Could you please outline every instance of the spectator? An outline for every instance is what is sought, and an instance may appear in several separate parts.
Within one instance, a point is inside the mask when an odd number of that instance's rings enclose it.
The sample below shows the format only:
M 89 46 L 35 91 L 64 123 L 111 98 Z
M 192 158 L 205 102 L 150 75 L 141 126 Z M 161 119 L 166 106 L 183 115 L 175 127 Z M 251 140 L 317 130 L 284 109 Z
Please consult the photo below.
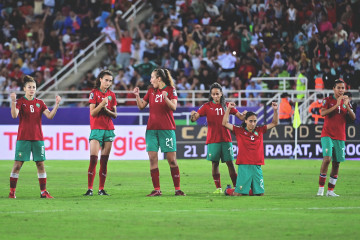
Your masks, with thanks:
M 284 65 L 285 63 L 286 62 L 282 59 L 281 54 L 278 50 L 275 54 L 275 57 L 271 66 L 272 70 L 274 68 L 282 68 Z
M 291 117 L 293 114 L 292 106 L 291 105 L 289 99 L 290 95 L 286 94 L 288 93 L 284 93 L 281 95 L 281 99 L 279 107 L 279 116 L 280 124 L 290 125 L 291 123 Z

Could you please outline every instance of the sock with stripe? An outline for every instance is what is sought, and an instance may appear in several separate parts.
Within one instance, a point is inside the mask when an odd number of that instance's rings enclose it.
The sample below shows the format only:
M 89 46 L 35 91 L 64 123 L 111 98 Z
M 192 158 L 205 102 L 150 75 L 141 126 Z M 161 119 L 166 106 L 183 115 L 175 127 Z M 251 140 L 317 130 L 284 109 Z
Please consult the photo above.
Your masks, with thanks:
M 90 162 L 88 170 L 88 189 L 93 189 L 93 184 L 96 172 L 96 167 L 98 158 L 99 157 L 95 155 L 91 155 L 90 158 Z
M 331 175 L 328 183 L 328 191 L 333 191 L 335 187 L 337 180 L 338 176 L 336 175 L 332 176 Z
M 320 172 L 319 181 L 319 187 L 324 187 L 326 180 L 326 174 L 321 174 Z
M 41 193 L 44 193 L 46 191 L 46 187 L 47 175 L 46 173 L 38 173 L 38 178 L 40 187 Z
M 176 190 L 180 190 L 180 175 L 178 166 L 176 167 L 171 167 L 170 170 L 171 168 L 171 173 L 175 189 Z
M 233 185 L 233 187 L 236 187 L 237 175 L 236 173 L 232 173 L 234 174 L 230 174 L 230 177 L 232 181 Z
M 104 188 L 105 183 L 107 174 L 107 165 L 109 157 L 109 155 L 101 155 L 100 162 L 99 180 L 99 190 L 103 190 Z
M 220 174 L 213 174 L 213 178 L 216 188 L 221 188 L 221 185 Z
M 153 169 L 152 168 L 150 172 L 151 174 L 152 181 L 154 189 L 155 190 L 160 190 L 159 175 L 159 169 L 157 168 Z
M 15 173 L 11 173 L 10 176 L 10 192 L 14 192 L 16 191 L 16 187 L 19 176 L 19 174 Z

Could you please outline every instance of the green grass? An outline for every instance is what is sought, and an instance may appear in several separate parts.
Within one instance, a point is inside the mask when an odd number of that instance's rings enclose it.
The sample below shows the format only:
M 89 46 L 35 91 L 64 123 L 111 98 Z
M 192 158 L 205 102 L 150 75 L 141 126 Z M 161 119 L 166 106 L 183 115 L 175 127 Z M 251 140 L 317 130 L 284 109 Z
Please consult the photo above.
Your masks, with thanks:
M 339 178 L 336 188 L 339 198 L 316 197 L 320 160 L 268 160 L 263 168 L 266 192 L 264 197 L 226 197 L 222 195 L 213 196 L 214 186 L 211 174 L 211 164 L 205 160 L 179 160 L 182 189 L 187 193 L 187 197 L 175 197 L 168 165 L 166 161 L 160 161 L 160 179 L 163 196 L 155 198 L 144 197 L 152 190 L 148 161 L 110 161 L 106 189 L 112 196 L 103 196 L 83 197 L 87 187 L 87 175 L 88 161 L 46 161 L 48 177 L 48 190 L 56 199 L 40 199 L 35 163 L 25 163 L 20 173 L 17 191 L 17 199 L 8 199 L 9 183 L 9 176 L 13 161 L 0 161 L 0 187 L 2 191 L 0 198 L 0 239 L 17 239 L 323 239 L 357 239 L 360 232 L 359 224 L 360 214 L 360 193 L 358 173 L 360 169 L 360 162 L 351 161 L 341 164 Z M 230 182 L 226 165 L 220 164 L 221 178 L 223 187 Z M 98 175 L 95 179 L 95 186 L 98 187 Z

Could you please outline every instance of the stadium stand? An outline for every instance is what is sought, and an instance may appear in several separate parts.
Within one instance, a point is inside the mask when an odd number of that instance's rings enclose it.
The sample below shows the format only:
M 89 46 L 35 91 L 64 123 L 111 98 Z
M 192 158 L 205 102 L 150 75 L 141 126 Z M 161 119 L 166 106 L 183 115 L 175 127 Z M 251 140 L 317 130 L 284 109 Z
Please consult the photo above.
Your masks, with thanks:
M 30 72 L 36 76 L 39 83 L 44 81 L 82 48 L 102 32 L 107 36 L 108 54 L 97 67 L 88 70 L 84 76 L 71 84 L 71 89 L 84 90 L 91 88 L 94 78 L 101 69 L 108 68 L 115 72 L 114 90 L 124 90 L 131 91 L 136 85 L 145 91 L 149 83 L 149 75 L 154 67 L 170 68 L 175 79 L 178 90 L 207 90 L 212 83 L 216 81 L 223 85 L 229 98 L 248 97 L 248 93 L 236 91 L 256 88 L 266 90 L 302 90 L 304 83 L 298 79 L 287 81 L 284 86 L 282 81 L 258 81 L 253 86 L 250 81 L 254 77 L 304 77 L 308 79 L 306 89 L 324 90 L 315 86 L 315 80 L 322 77 L 324 89 L 331 89 L 333 79 L 341 78 L 345 80 L 348 89 L 358 90 L 360 73 L 360 47 L 359 26 L 354 23 L 359 21 L 360 1 L 280 0 L 183 0 L 148 1 L 152 6 L 153 14 L 143 20 L 135 19 L 136 24 L 124 21 L 121 16 L 132 1 L 117 1 L 112 11 L 110 1 L 87 1 L 62 1 L 65 3 L 36 12 L 36 5 L 27 0 L 2 6 L 1 26 L 4 33 L 1 41 L 1 65 L 12 67 L 2 68 L 1 77 L 4 89 L 11 84 L 13 78 L 9 75 L 18 76 L 16 65 L 21 65 L 20 71 Z M 239 105 L 257 106 L 262 104 L 262 97 L 272 97 L 272 93 L 249 94 L 251 98 Z M 206 93 L 196 93 L 197 98 L 207 98 Z M 131 94 L 122 93 L 118 97 L 132 98 Z M 15 18 L 30 23 L 22 25 Z M 188 105 L 188 101 L 178 101 L 182 105 Z M 73 93 L 71 98 L 84 96 Z M 123 105 L 132 104 L 124 100 Z M 195 105 L 200 105 L 203 101 L 197 101 Z

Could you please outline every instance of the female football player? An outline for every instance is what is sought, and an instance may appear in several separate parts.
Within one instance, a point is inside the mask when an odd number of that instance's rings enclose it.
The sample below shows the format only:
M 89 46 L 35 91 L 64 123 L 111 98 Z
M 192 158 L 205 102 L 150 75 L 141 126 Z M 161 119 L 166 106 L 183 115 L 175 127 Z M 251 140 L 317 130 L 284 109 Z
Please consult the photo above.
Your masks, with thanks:
M 99 179 L 99 188 L 98 195 L 109 195 L 104 189 L 105 182 L 107 174 L 107 165 L 113 142 L 115 137 L 114 126 L 112 119 L 117 117 L 116 107 L 117 103 L 115 95 L 110 89 L 113 81 L 113 76 L 110 70 L 102 70 L 99 74 L 95 82 L 94 89 L 91 91 L 89 99 L 90 107 L 90 123 L 91 131 L 89 139 L 90 143 L 90 162 L 88 172 L 88 189 L 84 196 L 93 196 L 93 184 L 96 172 L 96 167 L 98 159 L 98 154 L 101 147 Z
M 56 96 L 55 103 L 55 107 L 50 111 L 42 100 L 35 98 L 36 88 L 36 81 L 31 77 L 27 75 L 23 78 L 24 87 L 23 88 L 25 95 L 16 101 L 16 93 L 10 93 L 11 101 L 11 114 L 12 118 L 17 118 L 19 115 L 19 124 L 15 154 L 15 161 L 10 176 L 10 189 L 9 198 L 16 198 L 15 192 L 20 170 L 25 161 L 30 161 L 30 155 L 32 155 L 37 167 L 38 176 L 41 194 L 40 195 L 41 198 L 53 198 L 46 189 L 46 185 L 47 175 L 45 170 L 44 161 L 46 160 L 43 134 L 42 129 L 42 121 L 41 117 L 43 113 L 48 119 L 53 119 L 58 109 L 61 98 L 60 96 Z
M 226 195 L 230 195 L 239 196 L 248 195 L 250 188 L 251 188 L 254 195 L 264 195 L 265 189 L 261 165 L 264 165 L 264 157 L 263 134 L 268 130 L 278 125 L 278 104 L 273 101 L 272 106 L 274 112 L 272 122 L 269 124 L 262 126 L 257 126 L 257 115 L 253 112 L 247 112 L 245 116 L 245 120 L 241 126 L 236 126 L 229 123 L 229 116 L 231 109 L 235 107 L 235 103 L 229 103 L 228 109 L 226 111 L 221 124 L 234 133 L 236 137 L 239 149 L 239 153 L 237 157 L 236 163 L 238 166 L 238 175 L 235 189 L 228 188 L 224 191 Z
M 193 111 L 191 113 L 191 121 L 193 122 L 203 116 L 206 116 L 208 127 L 207 138 L 206 142 L 207 146 L 207 160 L 212 161 L 212 174 L 216 188 L 214 194 L 218 194 L 222 193 L 220 177 L 219 164 L 220 160 L 226 163 L 228 168 L 230 177 L 235 188 L 237 176 L 233 162 L 234 158 L 233 153 L 232 139 L 229 130 L 222 126 L 222 120 L 227 108 L 227 104 L 224 97 L 221 85 L 218 83 L 213 83 L 210 87 L 209 101 L 201 106 L 197 112 Z M 235 115 L 238 119 L 243 120 L 246 112 L 241 113 L 235 108 L 231 108 L 230 114 Z
M 321 136 L 321 142 L 323 154 L 323 161 L 320 170 L 318 196 L 323 196 L 324 192 L 324 187 L 329 164 L 332 162 L 332 167 L 326 196 L 331 197 L 338 197 L 339 195 L 333 192 L 337 181 L 340 163 L 345 161 L 346 121 L 346 117 L 349 116 L 354 121 L 356 117 L 352 109 L 348 96 L 344 95 L 345 89 L 345 82 L 339 79 L 334 82 L 333 88 L 334 94 L 324 99 L 321 110 L 321 115 L 326 117 L 325 118 Z
M 140 98 L 139 93 L 139 88 L 136 87 L 133 91 L 136 97 L 137 106 L 141 110 L 145 108 L 149 103 L 149 111 L 150 113 L 146 133 L 146 151 L 148 152 L 150 163 L 150 171 L 154 189 L 148 196 L 161 196 L 162 194 L 159 181 L 158 156 L 159 147 L 165 154 L 169 164 L 175 189 L 175 196 L 185 196 L 185 194 L 180 188 L 180 173 L 176 158 L 176 139 L 175 130 L 176 128 L 173 113 L 176 110 L 178 97 L 174 86 L 174 82 L 168 69 L 156 69 L 151 73 L 151 77 L 150 81 L 152 85 L 148 90 L 143 99 Z

